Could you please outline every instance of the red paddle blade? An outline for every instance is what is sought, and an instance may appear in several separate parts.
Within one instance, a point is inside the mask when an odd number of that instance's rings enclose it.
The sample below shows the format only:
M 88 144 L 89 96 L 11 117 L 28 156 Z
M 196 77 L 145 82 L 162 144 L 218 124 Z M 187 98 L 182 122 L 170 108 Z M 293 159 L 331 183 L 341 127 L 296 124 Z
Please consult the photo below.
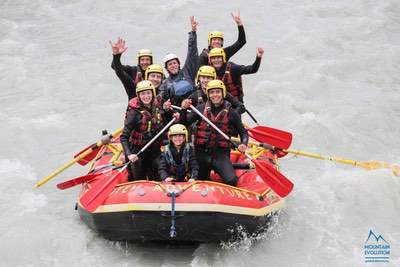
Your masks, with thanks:
M 252 160 L 253 162 L 256 166 L 256 170 L 259 175 L 269 187 L 281 197 L 285 197 L 292 191 L 293 187 L 293 183 L 271 165 L 266 162 L 262 161 Z
M 64 182 L 57 184 L 57 188 L 61 190 L 67 189 L 72 187 L 76 185 L 78 185 L 91 180 L 100 174 L 89 174 L 87 175 L 81 176 Z
M 88 163 L 92 161 L 96 156 L 99 151 L 100 147 L 95 143 L 85 148 L 79 152 L 75 155 L 74 154 L 74 158 L 76 158 L 84 152 L 88 150 L 88 149 L 92 149 L 93 151 L 86 156 L 77 162 L 81 165 L 84 166 Z
M 106 177 L 97 182 L 95 185 L 80 198 L 80 203 L 90 212 L 94 212 L 97 208 L 99 206 L 103 203 L 118 183 L 121 177 L 122 176 L 127 175 L 125 171 L 127 164 L 123 168 L 118 171 L 108 178 Z
M 292 140 L 292 134 L 288 132 L 281 130 L 264 126 L 257 126 L 253 128 L 248 128 L 249 135 L 253 138 L 260 142 L 269 144 L 279 148 L 286 149 L 290 147 Z

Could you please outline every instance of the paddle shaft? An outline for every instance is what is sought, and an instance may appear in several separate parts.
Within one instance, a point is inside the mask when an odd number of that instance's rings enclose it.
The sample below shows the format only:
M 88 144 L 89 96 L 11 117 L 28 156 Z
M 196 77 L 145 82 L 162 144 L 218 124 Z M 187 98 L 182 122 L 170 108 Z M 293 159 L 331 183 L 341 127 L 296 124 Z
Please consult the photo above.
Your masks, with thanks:
M 65 170 L 91 153 L 95 150 L 104 145 L 104 142 L 101 140 L 94 145 L 69 162 L 65 164 L 61 167 L 43 179 L 36 183 L 33 187 L 33 188 L 37 188 L 48 182 L 50 180 Z M 122 127 L 118 129 L 109 136 L 112 138 L 117 135 L 122 131 Z
M 259 124 L 257 120 L 256 120 L 254 116 L 250 113 L 250 111 L 246 108 L 245 110 L 246 112 L 252 119 L 258 126 Z
M 128 162 L 120 171 L 105 182 L 104 184 L 100 185 L 102 187 L 98 188 L 100 189 L 94 188 L 86 193 L 87 194 L 92 192 L 95 191 L 94 195 L 89 196 L 87 202 L 85 199 L 85 205 L 88 209 L 89 211 L 93 211 L 97 209 L 97 208 L 108 196 L 108 194 L 103 192 L 108 190 L 112 190 L 114 188 L 109 186 L 112 185 L 112 184 L 114 180 L 118 175 L 120 173 L 128 166 L 130 162 Z M 175 122 L 176 118 L 175 117 L 166 125 L 147 143 L 136 155 L 138 155 L 142 153 L 167 129 Z M 97 199 L 96 203 L 93 204 L 95 205 L 90 205 L 95 199 Z M 99 201 L 98 198 L 100 196 L 102 196 L 100 200 Z
M 228 141 L 237 149 L 238 147 L 228 136 L 213 123 L 199 111 L 192 105 L 190 105 L 190 108 L 203 119 L 219 133 Z M 245 152 L 243 152 L 244 155 L 251 160 L 253 160 L 252 157 Z

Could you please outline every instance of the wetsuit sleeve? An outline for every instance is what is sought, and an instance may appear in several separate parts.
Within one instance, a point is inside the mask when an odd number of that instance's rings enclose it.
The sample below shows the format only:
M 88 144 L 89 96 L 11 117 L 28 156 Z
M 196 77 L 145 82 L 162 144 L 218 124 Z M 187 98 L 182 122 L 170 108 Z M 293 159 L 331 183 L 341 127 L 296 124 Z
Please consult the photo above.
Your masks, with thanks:
M 129 110 L 127 113 L 127 116 L 125 120 L 124 128 L 120 137 L 121 144 L 126 155 L 128 156 L 132 154 L 134 153 L 130 150 L 130 148 L 129 140 L 132 130 L 134 129 L 135 125 L 137 125 L 140 120 L 140 115 L 137 111 L 133 110 Z
M 238 114 L 243 114 L 245 112 L 245 108 L 244 104 L 231 95 L 228 91 L 225 98 L 228 102 L 232 103 L 231 104 L 233 109 L 235 109 Z
M 168 172 L 168 164 L 165 155 L 165 153 L 161 153 L 160 158 L 158 172 L 161 179 L 161 180 L 165 180 L 166 178 L 170 176 Z
M 246 65 L 248 66 L 243 65 L 239 65 L 232 63 L 232 69 L 231 67 L 232 75 L 236 77 L 237 77 L 243 74 L 249 74 L 256 73 L 260 67 L 261 59 L 262 58 L 256 57 L 256 59 L 252 65 Z
M 203 66 L 204 65 L 208 65 L 208 55 L 205 49 L 204 48 L 199 57 L 199 67 Z
M 226 59 L 227 61 L 243 47 L 246 43 L 246 38 L 244 29 L 243 25 L 239 26 L 238 27 L 238 37 L 237 41 L 233 44 L 225 48 L 224 49 L 224 50 L 226 54 Z
M 191 82 L 194 86 L 194 82 L 195 78 L 199 65 L 199 58 L 197 44 L 197 36 L 196 32 L 189 32 L 188 45 L 188 51 L 185 63 L 183 68 L 182 69 L 185 78 Z
M 239 134 L 241 141 L 241 143 L 247 145 L 248 141 L 248 133 L 246 129 L 245 129 L 241 119 L 239 115 L 235 110 L 231 109 L 229 115 L 229 120 L 231 125 L 236 129 Z
M 121 54 L 117 54 L 119 55 L 113 55 L 113 64 L 115 68 L 115 72 L 118 77 L 122 83 L 124 87 L 129 99 L 136 97 L 136 86 L 135 82 L 123 69 L 123 67 L 120 60 Z
M 191 147 L 190 150 L 189 156 L 189 160 L 191 171 L 191 178 L 195 180 L 197 180 L 198 179 L 199 167 L 194 151 L 193 147 Z

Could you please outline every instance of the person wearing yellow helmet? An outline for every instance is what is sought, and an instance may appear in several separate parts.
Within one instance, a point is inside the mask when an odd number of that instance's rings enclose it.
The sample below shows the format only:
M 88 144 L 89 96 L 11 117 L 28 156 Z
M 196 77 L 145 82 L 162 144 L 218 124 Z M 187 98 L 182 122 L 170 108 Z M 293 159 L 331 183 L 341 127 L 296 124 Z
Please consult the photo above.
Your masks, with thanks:
M 175 181 L 180 182 L 197 180 L 199 168 L 195 155 L 193 146 L 188 141 L 188 132 L 185 126 L 181 124 L 174 124 L 169 129 L 168 134 L 169 144 L 164 146 L 164 150 L 160 155 L 159 174 L 162 181 L 169 182 Z
M 196 78 L 196 85 L 195 90 L 188 98 L 192 101 L 192 105 L 195 106 L 207 102 L 208 98 L 206 90 L 208 82 L 216 79 L 216 72 L 214 68 L 210 66 L 205 65 L 200 67 L 197 73 Z M 245 108 L 243 104 L 235 98 L 228 92 L 226 95 L 225 100 L 231 103 L 233 109 L 234 109 L 240 114 L 245 113 Z
M 238 27 L 238 37 L 237 41 L 233 44 L 224 48 L 226 55 L 227 61 L 242 48 L 246 43 L 246 38 L 244 28 L 241 19 L 239 10 L 237 14 L 231 13 L 231 15 L 235 22 Z M 208 65 L 208 54 L 211 49 L 216 48 L 222 48 L 223 46 L 224 36 L 222 32 L 218 31 L 213 31 L 208 34 L 208 48 L 203 49 L 199 57 L 199 66 Z
M 146 177 L 152 180 L 158 180 L 158 159 L 160 154 L 161 138 L 155 142 L 151 144 L 151 146 L 138 156 L 137 153 L 164 127 L 165 123 L 172 119 L 173 113 L 170 103 L 166 102 L 162 105 L 161 97 L 156 95 L 156 90 L 151 81 L 143 80 L 137 84 L 136 89 L 137 96 L 130 100 L 124 124 L 124 128 L 120 138 L 121 143 L 127 161 L 131 161 L 130 168 L 130 175 L 129 180 L 147 179 Z
M 245 66 L 236 64 L 227 60 L 226 54 L 222 48 L 215 48 L 210 51 L 209 56 L 209 64 L 216 69 L 217 78 L 223 81 L 227 88 L 227 91 L 233 95 L 236 99 L 243 103 L 243 99 L 244 95 L 242 81 L 242 75 L 255 73 L 258 71 L 264 51 L 262 48 L 256 48 L 256 59 L 252 65 Z
M 164 72 L 162 66 L 161 66 L 157 64 L 153 64 L 149 66 L 148 66 L 145 72 L 145 80 L 148 80 L 152 82 L 156 90 L 157 96 L 159 93 L 159 88 L 163 80 L 164 76 Z
M 180 114 L 181 122 L 187 126 L 196 123 L 196 130 L 194 133 L 195 154 L 199 165 L 199 180 L 209 180 L 210 171 L 212 169 L 221 176 L 223 182 L 232 186 L 236 186 L 238 179 L 233 168 L 230 158 L 230 143 L 196 113 L 195 112 L 187 113 L 187 110 L 190 106 L 191 100 L 187 99 L 182 101 Z M 233 129 L 239 134 L 241 143 L 237 148 L 242 152 L 247 151 L 248 135 L 247 131 L 244 127 L 239 114 L 232 108 L 230 103 L 223 98 L 226 96 L 226 89 L 224 83 L 220 80 L 212 80 L 208 82 L 206 90 L 209 99 L 203 104 L 198 105 L 197 109 L 223 132 L 230 137 Z
M 137 58 L 137 66 L 123 65 L 122 64 L 120 59 L 122 54 L 128 49 L 125 45 L 125 40 L 119 37 L 115 43 L 109 42 L 111 46 L 113 56 L 113 60 L 111 65 L 112 69 L 114 69 L 117 76 L 121 81 L 123 85 L 128 96 L 129 100 L 135 97 L 136 93 L 135 88 L 137 83 L 143 80 L 146 68 L 153 63 L 153 57 L 152 52 L 148 49 L 142 49 L 138 51 Z
M 164 81 L 160 88 L 161 93 L 164 99 L 169 99 L 175 105 L 180 105 L 181 101 L 186 98 L 192 93 L 194 84 L 195 76 L 198 68 L 198 64 L 197 33 L 197 22 L 193 16 L 190 17 L 191 31 L 189 33 L 188 46 L 188 50 L 185 62 L 183 68 L 181 68 L 181 64 L 179 59 L 176 55 L 171 53 L 166 55 L 164 58 L 164 66 L 170 76 L 166 79 Z

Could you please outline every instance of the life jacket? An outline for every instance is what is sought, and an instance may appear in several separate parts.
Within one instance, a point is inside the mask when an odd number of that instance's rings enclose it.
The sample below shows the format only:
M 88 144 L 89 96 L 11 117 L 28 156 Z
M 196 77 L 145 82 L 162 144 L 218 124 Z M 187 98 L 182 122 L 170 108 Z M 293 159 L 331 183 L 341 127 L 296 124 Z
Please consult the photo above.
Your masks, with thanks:
M 200 84 L 197 88 L 196 86 L 196 90 L 193 98 L 196 99 L 197 103 L 196 107 L 197 106 L 206 102 L 203 97 L 204 94 L 202 88 L 201 90 L 201 86 Z
M 180 164 L 177 164 L 173 157 L 170 146 L 170 144 L 164 146 L 164 152 L 165 158 L 169 167 L 169 174 L 177 179 L 180 179 L 181 177 L 190 176 L 190 151 L 191 147 L 190 143 L 186 143 L 183 149 L 182 155 L 181 162 Z
M 137 66 L 137 69 L 136 74 L 134 78 L 135 84 L 139 84 L 138 83 L 143 80 L 143 73 L 142 75 L 141 67 L 139 66 Z
M 132 145 L 139 146 L 144 146 L 152 137 L 156 135 L 161 128 L 164 122 L 160 112 L 161 108 L 160 109 L 159 99 L 157 98 L 154 99 L 150 110 L 144 107 L 144 106 L 137 96 L 129 101 L 128 110 L 133 109 L 140 113 L 141 115 L 140 123 L 133 129 L 130 136 L 129 141 Z
M 239 79 L 239 83 L 237 84 L 234 83 L 232 78 L 231 69 L 232 65 L 231 61 L 226 63 L 226 68 L 223 76 L 222 77 L 218 76 L 219 79 L 223 81 L 225 85 L 228 92 L 232 94 L 232 96 L 236 98 L 238 101 L 243 102 L 243 95 L 242 78 L 240 75 Z
M 195 133 L 195 146 L 203 148 L 213 148 L 217 147 L 222 148 L 229 148 L 231 143 L 227 140 L 211 126 L 202 119 L 197 126 L 197 130 Z M 228 115 L 231 108 L 231 104 L 225 100 L 223 104 L 223 108 L 215 117 L 211 111 L 210 103 L 211 102 L 207 101 L 204 108 L 203 115 L 206 117 L 220 129 L 220 130 L 228 135 L 231 131 L 229 126 L 229 122 Z

